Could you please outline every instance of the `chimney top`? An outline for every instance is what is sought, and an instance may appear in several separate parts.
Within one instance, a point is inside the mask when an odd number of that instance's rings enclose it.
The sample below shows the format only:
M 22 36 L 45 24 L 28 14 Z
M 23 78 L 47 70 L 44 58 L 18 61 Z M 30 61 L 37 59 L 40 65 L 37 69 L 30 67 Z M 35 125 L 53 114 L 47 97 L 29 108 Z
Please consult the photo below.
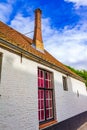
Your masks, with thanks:
M 34 32 L 33 43 L 36 49 L 43 52 L 44 51 L 44 47 L 42 38 L 42 34 L 41 23 L 41 16 L 42 12 L 39 8 L 35 10 L 35 19 Z
M 41 9 L 37 8 L 36 10 L 35 8 L 35 13 L 39 11 L 41 13 L 42 15 L 42 13 Z

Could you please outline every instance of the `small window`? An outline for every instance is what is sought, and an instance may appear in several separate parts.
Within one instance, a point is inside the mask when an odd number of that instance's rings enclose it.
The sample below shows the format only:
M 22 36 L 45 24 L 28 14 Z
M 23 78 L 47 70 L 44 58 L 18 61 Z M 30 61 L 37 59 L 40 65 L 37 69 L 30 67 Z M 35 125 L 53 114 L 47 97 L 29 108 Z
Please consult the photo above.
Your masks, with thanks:
M 1 74 L 2 62 L 2 53 L 0 53 L 0 82 L 1 80 Z
M 68 91 L 67 81 L 67 77 L 63 76 L 63 89 L 66 91 Z

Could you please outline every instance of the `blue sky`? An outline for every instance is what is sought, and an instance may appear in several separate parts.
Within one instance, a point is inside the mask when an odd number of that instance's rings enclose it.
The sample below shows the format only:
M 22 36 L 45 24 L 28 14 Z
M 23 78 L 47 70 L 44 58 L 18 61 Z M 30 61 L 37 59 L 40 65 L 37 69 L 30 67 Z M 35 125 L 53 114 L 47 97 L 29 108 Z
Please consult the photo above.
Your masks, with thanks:
M 51 0 L 53 1 L 47 0 L 0 0 L 0 20 L 5 23 L 22 33 L 24 34 L 28 32 L 30 32 L 34 30 L 34 11 L 36 8 L 40 8 L 42 11 L 42 25 L 43 39 L 45 47 L 50 53 L 63 63 L 69 65 L 78 69 L 87 69 L 87 0 Z M 33 38 L 33 33 L 31 33 L 26 36 Z

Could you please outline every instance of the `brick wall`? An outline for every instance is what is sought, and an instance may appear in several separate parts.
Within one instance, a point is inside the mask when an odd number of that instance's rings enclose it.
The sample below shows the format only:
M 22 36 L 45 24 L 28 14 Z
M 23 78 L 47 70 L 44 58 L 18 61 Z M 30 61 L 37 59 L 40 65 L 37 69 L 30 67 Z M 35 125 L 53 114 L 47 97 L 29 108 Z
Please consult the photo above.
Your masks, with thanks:
M 38 107 L 38 102 L 37 98 L 38 94 L 37 85 L 37 65 L 33 63 L 33 62 L 29 60 L 24 58 L 22 60 L 22 64 L 20 61 L 20 56 L 11 53 L 0 49 L 3 53 L 3 59 L 2 72 L 0 88 L 0 95 L 1 93 L 0 102 L 0 129 L 3 130 L 38 130 L 38 113 L 37 115 Z
M 67 76 L 68 82 L 68 91 L 64 91 L 63 89 L 62 76 L 66 76 L 61 73 L 37 63 L 34 62 L 23 57 L 22 62 L 21 64 L 21 57 L 8 51 L 4 50 L 0 48 L 0 52 L 3 52 L 2 72 L 0 87 L 0 95 L 1 93 L 0 102 L 0 126 L 1 130 L 38 130 L 39 126 L 38 117 L 38 96 L 37 77 L 37 68 L 40 67 L 49 71 L 53 72 L 54 78 L 54 86 L 55 96 L 54 94 L 55 102 L 55 106 L 56 112 L 55 110 L 56 115 L 55 115 L 58 122 L 60 122 L 71 117 L 87 110 L 87 94 L 86 89 L 84 83 L 81 82 L 75 79 L 68 77 Z M 78 97 L 77 91 L 78 89 L 79 95 Z
M 77 80 L 70 77 L 67 77 L 68 91 L 64 91 L 63 88 L 62 78 L 62 74 L 58 73 L 56 73 L 55 76 L 55 90 L 56 94 L 55 92 L 56 106 L 57 116 L 57 120 L 60 122 L 66 119 L 78 114 L 83 112 L 87 110 L 87 102 L 86 104 L 87 98 L 87 93 L 85 85 L 83 82 Z

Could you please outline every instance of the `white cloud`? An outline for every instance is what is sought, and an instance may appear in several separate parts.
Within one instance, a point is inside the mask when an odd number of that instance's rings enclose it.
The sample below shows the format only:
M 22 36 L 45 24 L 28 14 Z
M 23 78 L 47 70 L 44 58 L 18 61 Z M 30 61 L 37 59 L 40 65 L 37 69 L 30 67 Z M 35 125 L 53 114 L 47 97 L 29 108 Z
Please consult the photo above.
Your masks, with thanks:
M 75 27 L 71 29 L 68 26 L 66 27 L 61 31 L 55 30 L 57 29 L 52 29 L 50 25 L 46 23 L 47 26 L 44 27 L 44 33 L 46 33 L 42 36 L 44 36 L 45 45 L 48 51 L 53 55 L 59 60 L 64 63 L 68 65 L 70 65 L 79 69 L 87 69 L 87 59 L 86 61 L 87 57 L 87 34 L 86 27 L 87 29 L 87 24 L 84 22 L 83 24 L 79 24 Z M 49 21 L 48 22 L 49 24 Z
M 73 2 L 77 8 L 80 6 L 87 6 L 87 0 L 64 0 L 67 2 Z
M 0 5 L 0 20 L 4 22 L 7 22 L 9 19 L 9 17 L 12 11 L 12 7 L 11 2 L 9 3 L 10 2 L 6 3 L 1 2 Z
M 50 21 L 50 20 L 51 19 L 47 18 L 42 19 L 42 23 L 43 37 L 44 44 L 46 49 L 59 60 L 65 64 L 73 66 L 73 67 L 87 69 L 87 33 L 86 27 L 87 29 L 86 18 L 86 14 L 84 18 L 84 13 L 82 12 L 76 12 L 81 16 L 81 21 L 73 28 L 69 28 L 71 27 L 67 26 L 62 30 L 61 31 L 54 28 L 51 28 Z M 30 17 L 22 17 L 24 16 L 20 13 L 18 13 L 11 22 L 10 26 L 24 34 L 29 32 L 34 31 L 34 18 Z M 13 5 L 16 0 L 7 0 L 7 3 L 1 2 L 0 3 L 0 20 L 6 23 L 7 22 L 9 21 L 9 18 L 11 14 L 13 9 Z M 67 2 L 72 2 L 74 3 L 76 8 L 78 8 L 81 6 L 87 6 L 87 0 L 64 0 Z M 30 37 L 31 38 L 33 38 L 33 32 L 26 35 Z M 29 12 L 32 10 L 32 8 L 29 8 L 30 11 Z
M 11 22 L 11 25 L 9 26 L 11 26 L 15 29 L 19 31 L 24 34 L 28 33 L 29 32 L 34 31 L 34 22 L 33 18 L 29 17 L 23 17 L 21 13 L 18 13 L 15 17 Z M 31 39 L 33 35 L 33 32 L 26 35 L 29 36 Z
M 82 69 L 87 69 L 87 42 L 87 30 L 86 32 L 87 25 L 86 23 L 80 24 L 75 27 L 71 29 L 67 26 L 62 30 L 62 31 L 51 28 L 50 23 L 50 19 L 48 18 L 42 20 L 43 29 L 43 39 L 45 47 L 49 52 L 59 60 L 65 64 L 70 65 L 77 68 Z M 17 16 L 11 22 L 11 26 L 18 30 L 19 31 L 23 33 L 26 33 L 32 31 L 34 27 L 34 20 L 32 18 L 28 17 L 23 17 L 22 14 L 17 14 Z M 31 34 L 27 35 L 32 38 L 33 36 L 33 32 L 31 36 Z

